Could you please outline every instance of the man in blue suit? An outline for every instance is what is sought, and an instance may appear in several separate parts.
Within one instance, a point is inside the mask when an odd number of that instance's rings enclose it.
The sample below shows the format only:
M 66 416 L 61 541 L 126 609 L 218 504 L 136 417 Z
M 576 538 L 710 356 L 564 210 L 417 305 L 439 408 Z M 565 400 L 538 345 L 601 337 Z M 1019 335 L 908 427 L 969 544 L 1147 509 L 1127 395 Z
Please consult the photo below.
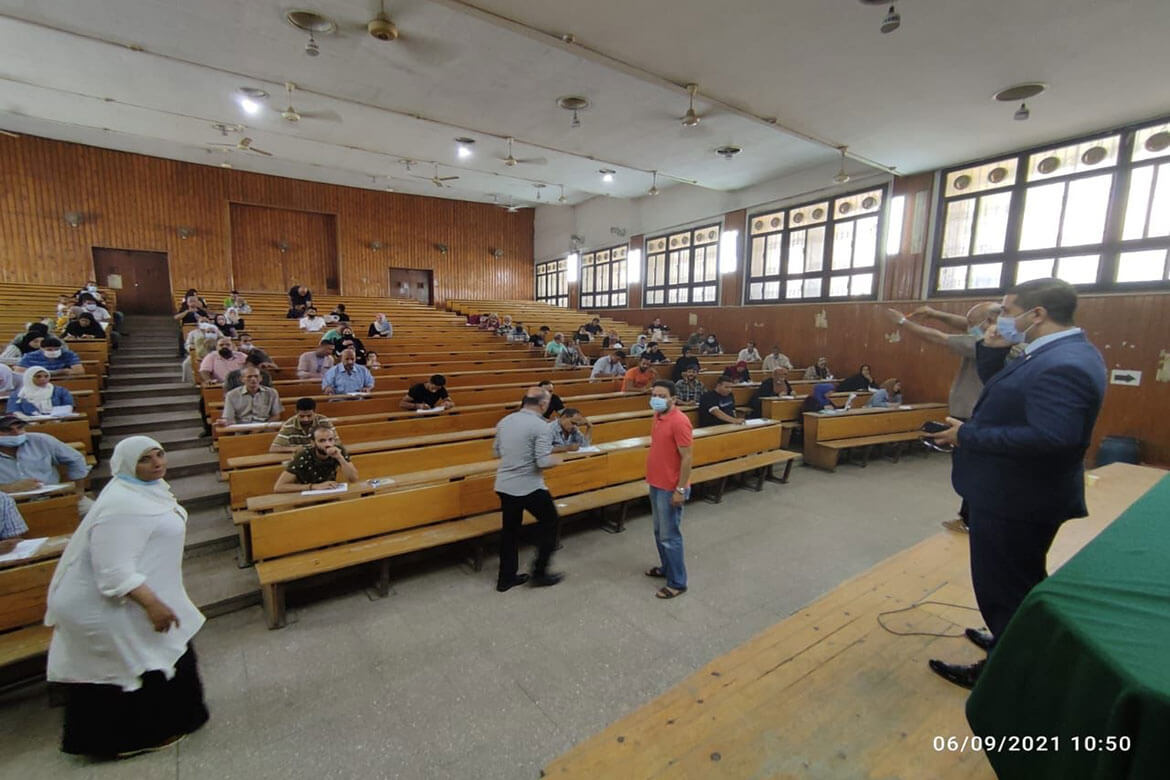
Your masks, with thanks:
M 976 599 L 991 636 L 969 629 L 966 635 L 989 652 L 1030 589 L 1046 577 L 1046 555 L 1060 525 L 1067 519 L 1087 516 L 1084 492 L 1083 461 L 1105 393 L 1106 371 L 1102 356 L 1073 322 L 1078 299 L 1074 288 L 1062 280 L 1049 278 L 1027 281 L 1010 289 L 1004 297 L 1002 314 L 977 347 L 977 360 L 984 388 L 968 422 L 948 418 L 949 428 L 933 437 L 936 443 L 954 446 L 952 484 L 969 505 L 971 573 Z M 972 688 L 985 662 L 958 666 L 932 658 L 930 668 L 950 682 Z M 1006 363 L 1013 344 L 1024 343 L 1024 353 Z

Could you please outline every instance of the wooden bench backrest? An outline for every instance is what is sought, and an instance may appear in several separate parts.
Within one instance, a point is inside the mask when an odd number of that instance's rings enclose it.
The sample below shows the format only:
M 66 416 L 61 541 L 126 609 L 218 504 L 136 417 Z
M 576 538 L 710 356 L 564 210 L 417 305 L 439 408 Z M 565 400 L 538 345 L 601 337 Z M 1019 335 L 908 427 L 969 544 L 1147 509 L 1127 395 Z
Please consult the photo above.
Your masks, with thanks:
M 0 631 L 38 624 L 44 619 L 48 587 L 57 564 L 58 559 L 51 559 L 22 566 L 0 569 Z
M 764 400 L 761 405 L 763 417 L 783 421 L 791 421 L 800 419 L 800 408 L 806 397 L 802 395 L 791 399 L 776 399 Z M 853 404 L 853 408 L 862 408 L 872 396 L 873 392 L 858 392 Z M 833 393 L 829 396 L 839 405 L 843 405 L 849 394 L 845 393 Z
M 932 420 L 943 420 L 947 413 L 946 404 L 929 404 L 908 410 L 893 409 L 875 410 L 856 410 L 830 415 L 806 413 L 804 417 L 805 438 L 810 441 L 825 441 L 910 431 L 920 428 L 923 423 Z
M 29 529 L 26 536 L 30 538 L 48 537 L 71 534 L 76 530 L 79 524 L 78 508 L 79 497 L 76 493 L 44 499 L 20 502 L 18 508 Z

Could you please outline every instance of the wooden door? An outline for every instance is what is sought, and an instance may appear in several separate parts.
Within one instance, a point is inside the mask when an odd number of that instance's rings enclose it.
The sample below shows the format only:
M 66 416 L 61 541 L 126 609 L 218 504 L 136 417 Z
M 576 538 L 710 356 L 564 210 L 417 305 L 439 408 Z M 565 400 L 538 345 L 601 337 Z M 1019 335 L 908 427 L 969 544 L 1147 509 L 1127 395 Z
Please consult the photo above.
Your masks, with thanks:
M 390 267 L 389 276 L 390 297 L 397 298 L 414 299 L 425 305 L 429 306 L 433 304 L 433 272 L 430 270 Z
M 167 253 L 94 247 L 92 251 L 95 277 L 99 284 L 116 290 L 118 309 L 127 314 L 172 314 L 172 294 Z

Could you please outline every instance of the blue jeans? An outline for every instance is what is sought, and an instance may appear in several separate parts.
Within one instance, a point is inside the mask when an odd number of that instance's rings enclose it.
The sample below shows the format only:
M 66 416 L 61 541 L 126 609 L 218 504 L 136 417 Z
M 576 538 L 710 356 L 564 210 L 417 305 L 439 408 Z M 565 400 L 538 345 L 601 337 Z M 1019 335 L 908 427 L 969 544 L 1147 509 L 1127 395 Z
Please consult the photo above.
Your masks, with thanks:
M 653 518 L 655 540 L 667 585 L 673 589 L 682 590 L 687 588 L 687 578 L 684 557 L 684 547 L 680 527 L 682 516 L 682 506 L 672 506 L 673 491 L 649 486 L 649 495 Z M 686 497 L 691 494 L 688 487 Z

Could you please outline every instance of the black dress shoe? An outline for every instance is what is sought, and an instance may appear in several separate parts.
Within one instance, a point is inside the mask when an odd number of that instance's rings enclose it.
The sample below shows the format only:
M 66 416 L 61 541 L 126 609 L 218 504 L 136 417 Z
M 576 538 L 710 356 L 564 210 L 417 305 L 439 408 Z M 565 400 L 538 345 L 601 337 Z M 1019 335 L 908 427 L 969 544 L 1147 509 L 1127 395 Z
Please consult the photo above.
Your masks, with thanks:
M 533 574 L 530 580 L 530 584 L 534 587 L 548 587 L 553 586 L 559 583 L 563 580 L 565 575 L 562 573 L 546 572 L 542 574 Z
M 985 651 L 989 652 L 994 643 L 994 636 L 989 632 L 981 629 L 973 628 L 967 628 L 964 635 L 974 644 Z
M 986 662 L 985 660 L 969 665 L 949 664 L 937 659 L 930 659 L 929 663 L 930 669 L 947 681 L 967 689 L 973 688 Z
M 516 586 L 522 585 L 529 581 L 529 575 L 525 573 L 521 573 L 516 575 L 511 581 L 497 581 L 496 591 L 503 593 Z

